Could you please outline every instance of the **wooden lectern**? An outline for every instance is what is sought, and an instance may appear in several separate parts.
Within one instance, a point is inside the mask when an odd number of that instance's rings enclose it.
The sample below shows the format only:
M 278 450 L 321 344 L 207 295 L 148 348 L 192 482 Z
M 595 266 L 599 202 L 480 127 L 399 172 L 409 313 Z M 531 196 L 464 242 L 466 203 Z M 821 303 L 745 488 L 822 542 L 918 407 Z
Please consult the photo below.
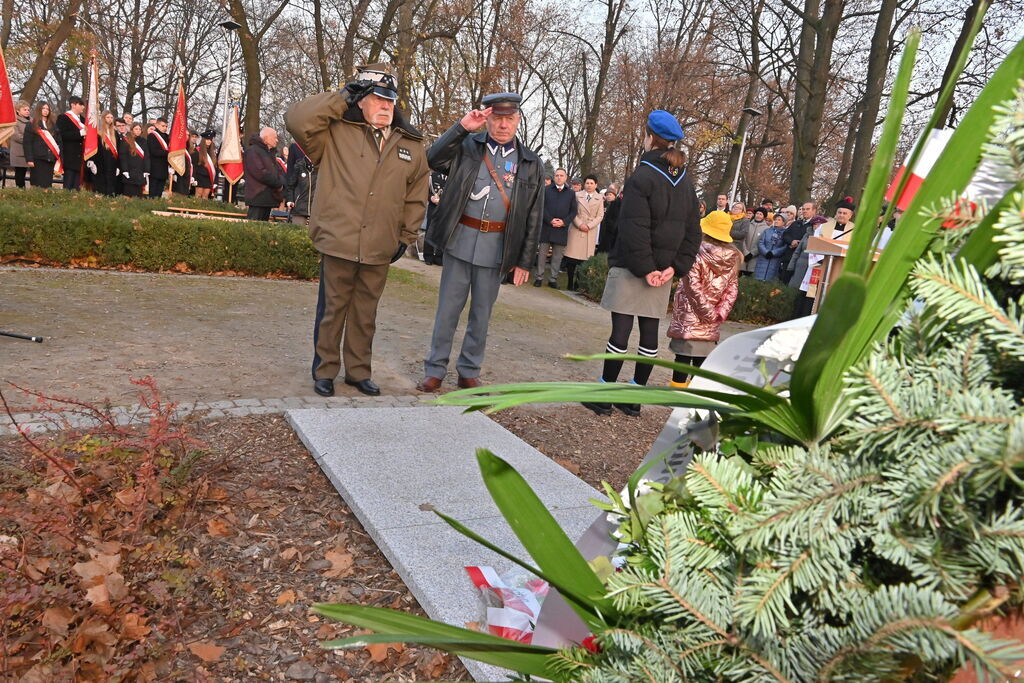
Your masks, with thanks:
M 807 243 L 806 252 L 823 256 L 823 260 L 814 266 L 811 274 L 807 296 L 814 297 L 813 313 L 817 313 L 829 289 L 842 272 L 845 259 L 849 246 L 848 242 L 816 236 L 810 236 Z M 877 261 L 881 252 L 876 250 L 872 259 Z

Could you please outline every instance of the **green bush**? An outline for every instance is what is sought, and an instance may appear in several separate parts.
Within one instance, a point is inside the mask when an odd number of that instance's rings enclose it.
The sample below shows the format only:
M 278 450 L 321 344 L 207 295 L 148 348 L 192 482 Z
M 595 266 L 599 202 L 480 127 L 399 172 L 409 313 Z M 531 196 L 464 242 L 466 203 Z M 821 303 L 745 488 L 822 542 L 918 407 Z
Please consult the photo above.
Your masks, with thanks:
M 776 280 L 761 281 L 749 276 L 740 277 L 738 295 L 728 320 L 757 324 L 771 324 L 792 319 L 796 297 L 804 294 L 799 290 L 788 286 Z
M 602 297 L 608 272 L 608 258 L 606 253 L 597 253 L 578 267 L 576 273 L 577 290 L 590 300 L 600 301 Z
M 304 228 L 294 225 L 257 222 L 231 222 L 152 215 L 151 210 L 163 210 L 171 205 L 222 211 L 231 209 L 221 202 L 182 197 L 165 200 L 110 198 L 86 192 L 6 189 L 0 191 L 0 255 L 32 257 L 63 264 L 83 261 L 98 267 L 128 266 L 155 271 L 186 268 L 190 271 L 208 273 L 231 270 L 258 276 L 272 274 L 311 279 L 318 275 L 318 256 Z

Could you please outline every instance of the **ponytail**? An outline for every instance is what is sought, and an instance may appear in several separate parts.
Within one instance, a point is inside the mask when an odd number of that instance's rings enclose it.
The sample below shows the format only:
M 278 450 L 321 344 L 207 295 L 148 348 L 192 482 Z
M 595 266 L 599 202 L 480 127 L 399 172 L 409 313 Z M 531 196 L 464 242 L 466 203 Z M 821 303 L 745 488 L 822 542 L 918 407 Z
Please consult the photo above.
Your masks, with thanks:
M 677 147 L 678 141 L 673 142 L 666 140 L 655 133 L 647 126 L 647 132 L 652 138 L 652 150 L 665 150 L 662 156 L 671 167 L 680 168 L 685 166 L 687 159 L 685 152 Z

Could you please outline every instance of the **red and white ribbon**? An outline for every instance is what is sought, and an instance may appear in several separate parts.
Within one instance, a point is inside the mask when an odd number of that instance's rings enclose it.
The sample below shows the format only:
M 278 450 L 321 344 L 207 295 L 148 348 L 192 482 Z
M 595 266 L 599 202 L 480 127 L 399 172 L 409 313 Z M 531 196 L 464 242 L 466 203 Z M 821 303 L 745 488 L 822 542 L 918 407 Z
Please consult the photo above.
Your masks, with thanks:
M 480 590 L 488 606 L 486 611 L 488 631 L 493 635 L 528 644 L 531 643 L 536 622 L 540 614 L 541 605 L 549 589 L 547 582 L 539 579 L 532 579 L 525 582 L 522 587 L 511 587 L 490 566 L 466 566 L 466 571 L 476 587 Z
M 155 131 L 149 136 L 156 139 L 165 151 L 169 150 L 168 144 L 163 138 L 163 136 L 159 132 Z
M 40 136 L 55 158 L 54 173 L 61 173 L 63 169 L 59 147 L 55 139 L 51 133 L 40 124 L 39 129 L 38 128 Z

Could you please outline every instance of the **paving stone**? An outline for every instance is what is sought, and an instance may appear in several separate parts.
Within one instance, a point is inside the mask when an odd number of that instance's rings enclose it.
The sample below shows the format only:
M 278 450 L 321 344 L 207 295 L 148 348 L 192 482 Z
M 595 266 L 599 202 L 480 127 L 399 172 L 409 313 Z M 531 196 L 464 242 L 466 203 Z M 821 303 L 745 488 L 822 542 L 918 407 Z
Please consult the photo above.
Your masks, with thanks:
M 282 401 L 287 408 L 301 408 L 305 407 L 305 402 L 303 398 L 299 397 L 292 397 L 288 398 L 282 399 Z
M 210 408 L 221 410 L 236 407 L 235 402 L 230 400 L 223 400 L 221 401 L 217 401 L 211 402 L 207 404 Z
M 283 412 L 283 409 L 275 406 L 256 406 L 254 407 L 246 408 L 247 414 L 252 415 L 267 414 Z
M 224 413 L 228 415 L 235 416 L 245 416 L 250 414 L 251 408 L 245 407 L 237 407 L 233 408 L 228 408 L 224 409 Z
M 482 414 L 464 414 L 459 407 L 358 407 L 347 410 L 289 410 L 286 417 L 364 526 L 430 616 L 457 625 L 480 620 L 484 607 L 463 568 L 467 565 L 491 565 L 501 574 L 514 565 L 462 536 L 438 519 L 432 510 L 439 510 L 461 521 L 497 545 L 525 557 L 525 553 L 490 498 L 483 483 L 475 456 L 476 448 L 486 447 L 507 461 L 524 476 L 574 541 L 601 513 L 588 501 L 602 497 L 597 491 Z M 465 659 L 466 666 L 477 680 L 504 680 L 504 671 Z
M 260 400 L 256 399 L 249 398 L 247 399 L 235 399 L 234 402 L 237 406 L 243 407 L 248 406 L 253 406 L 251 407 L 262 405 Z
M 206 418 L 210 419 L 214 418 L 218 418 L 225 417 L 224 411 L 214 408 L 210 408 L 209 412 L 206 414 Z
M 262 401 L 263 405 L 268 406 L 280 408 L 284 408 L 288 407 L 285 399 L 277 398 L 269 398 Z

